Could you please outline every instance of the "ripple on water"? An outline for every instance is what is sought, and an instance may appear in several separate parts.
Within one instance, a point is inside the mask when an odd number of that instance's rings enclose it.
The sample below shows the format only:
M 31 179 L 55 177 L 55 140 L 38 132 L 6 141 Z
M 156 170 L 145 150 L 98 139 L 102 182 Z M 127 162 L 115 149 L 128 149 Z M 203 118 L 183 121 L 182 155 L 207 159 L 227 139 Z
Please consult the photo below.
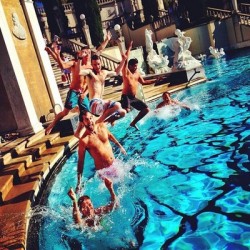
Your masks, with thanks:
M 201 165 L 204 160 L 205 159 L 209 159 L 221 153 L 223 151 L 217 148 L 214 148 L 204 143 L 203 144 L 199 144 L 191 145 L 187 144 L 179 146 L 177 146 L 169 148 L 164 148 L 157 153 L 156 159 L 157 161 L 170 165 L 175 165 L 179 168 L 182 169 L 187 168 L 191 168 L 196 166 Z
M 147 235 L 140 248 L 144 250 L 149 249 L 161 249 L 161 247 L 167 239 L 168 239 L 174 236 L 179 230 L 180 225 L 182 217 L 174 213 L 168 208 L 153 201 L 149 199 L 148 199 L 146 203 L 148 210 L 148 222 L 143 234 Z
M 172 175 L 160 180 L 156 185 L 152 185 L 147 188 L 150 194 L 154 195 L 159 202 L 163 204 L 166 204 L 171 207 L 175 210 L 180 212 L 184 214 L 193 215 L 206 206 L 208 201 L 211 200 L 222 192 L 222 190 L 217 189 L 225 184 L 221 180 L 210 178 L 206 174 L 193 173 L 189 173 L 184 175 L 176 172 L 172 172 Z
M 169 247 L 169 249 L 180 250 L 185 250 L 190 249 L 194 250 L 227 249 L 248 250 L 250 246 L 250 225 L 242 223 L 237 222 L 229 221 L 226 216 L 219 214 L 208 212 L 199 215 L 197 219 L 198 219 L 198 227 L 195 232 L 189 231 L 185 233 L 172 244 Z
M 240 187 L 237 187 L 228 193 L 222 198 L 216 201 L 216 205 L 221 207 L 223 211 L 224 211 L 227 213 L 237 213 L 241 212 L 242 213 L 249 214 L 250 208 L 250 202 L 249 204 L 250 198 L 250 194 L 249 192 L 244 190 Z

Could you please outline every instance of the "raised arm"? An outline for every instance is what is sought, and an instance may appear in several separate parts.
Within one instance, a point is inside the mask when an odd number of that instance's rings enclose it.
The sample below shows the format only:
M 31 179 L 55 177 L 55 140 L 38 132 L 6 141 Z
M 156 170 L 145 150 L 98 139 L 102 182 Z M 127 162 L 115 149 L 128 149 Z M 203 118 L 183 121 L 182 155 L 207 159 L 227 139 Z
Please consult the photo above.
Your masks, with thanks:
M 49 47 L 47 46 L 46 45 L 45 50 L 48 54 L 52 56 L 55 61 L 58 62 L 56 53 Z
M 58 63 L 60 68 L 62 69 L 66 69 L 70 68 L 74 65 L 74 61 L 71 60 L 71 61 L 64 62 L 66 61 L 62 60 L 60 53 L 60 51 L 56 46 L 54 49 L 54 53 L 56 54 L 57 60 Z
M 77 193 L 81 190 L 82 178 L 83 171 L 84 167 L 84 162 L 86 149 L 85 145 L 80 138 L 78 149 L 78 156 L 77 173 L 77 182 L 76 193 Z
M 122 69 L 122 74 L 125 75 L 127 73 L 128 69 L 128 61 L 130 54 L 131 48 L 132 50 L 133 41 L 131 41 L 129 46 L 127 50 L 124 55 L 121 56 L 125 58 L 123 59 L 125 59 L 121 69 Z
M 72 188 L 70 188 L 69 192 L 68 190 L 68 195 L 71 199 L 73 202 L 73 218 L 76 224 L 77 224 L 81 225 L 82 221 L 81 216 L 81 214 L 79 210 L 79 207 L 78 207 L 76 195 Z
M 106 47 L 112 36 L 110 30 L 109 32 L 108 30 L 107 35 L 105 39 L 101 44 L 96 50 L 96 52 L 100 52 L 99 53 L 106 48 Z
M 93 77 L 95 77 L 95 75 L 93 71 L 91 70 L 93 69 L 86 68 L 85 69 L 81 69 L 79 75 L 81 76 L 85 76 L 89 75 Z

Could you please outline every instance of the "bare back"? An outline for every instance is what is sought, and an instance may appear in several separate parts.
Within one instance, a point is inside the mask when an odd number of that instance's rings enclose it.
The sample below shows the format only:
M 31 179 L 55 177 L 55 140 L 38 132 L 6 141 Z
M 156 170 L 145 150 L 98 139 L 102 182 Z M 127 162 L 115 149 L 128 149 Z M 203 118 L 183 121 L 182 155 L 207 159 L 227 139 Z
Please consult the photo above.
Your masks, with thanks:
M 112 164 L 115 158 L 112 149 L 111 145 L 109 141 L 109 133 L 104 123 L 99 123 L 95 125 L 97 126 L 97 131 L 98 132 L 89 134 L 88 132 L 85 132 L 79 142 L 79 150 L 87 150 L 93 158 L 95 163 L 95 166 L 97 170 L 108 167 Z

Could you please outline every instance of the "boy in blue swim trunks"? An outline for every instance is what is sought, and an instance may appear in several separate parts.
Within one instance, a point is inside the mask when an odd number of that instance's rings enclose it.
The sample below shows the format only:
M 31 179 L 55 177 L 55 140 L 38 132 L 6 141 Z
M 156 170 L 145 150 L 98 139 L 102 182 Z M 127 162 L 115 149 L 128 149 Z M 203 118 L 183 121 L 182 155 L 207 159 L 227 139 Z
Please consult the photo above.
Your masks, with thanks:
M 45 133 L 50 134 L 54 126 L 64 117 L 70 112 L 70 110 L 78 106 L 80 110 L 89 111 L 89 101 L 87 95 L 88 91 L 88 87 L 86 82 L 84 78 L 80 77 L 79 73 L 83 69 L 92 69 L 92 67 L 89 63 L 89 60 L 91 53 L 90 49 L 86 47 L 79 51 L 77 53 L 76 59 L 67 62 L 63 61 L 60 55 L 60 50 L 57 46 L 53 50 L 46 48 L 47 52 L 51 54 L 52 52 L 52 56 L 57 58 L 57 61 L 61 69 L 71 69 L 72 75 L 72 80 L 70 84 L 70 89 L 67 95 L 67 99 L 66 100 L 64 110 L 57 114 L 55 118 L 51 124 L 46 128 Z M 103 50 L 106 46 L 108 42 L 111 38 L 111 34 L 109 31 L 106 38 L 102 44 L 97 48 L 96 52 Z M 79 119 L 81 123 L 81 116 L 80 115 Z M 77 129 L 78 132 L 81 129 Z
M 67 95 L 64 108 L 60 113 L 58 113 L 52 123 L 46 128 L 45 132 L 46 134 L 50 134 L 55 125 L 64 117 L 69 113 L 71 109 L 75 108 L 76 106 L 80 104 L 83 109 L 89 110 L 89 101 L 87 97 L 87 86 L 83 81 L 82 83 L 80 78 L 79 73 L 82 68 L 91 68 L 91 65 L 87 64 L 88 60 L 88 56 L 89 54 L 86 49 L 84 49 L 78 52 L 75 60 L 66 62 L 63 61 L 60 56 L 60 52 L 58 48 L 54 48 L 54 51 L 57 56 L 58 62 L 61 68 L 63 69 L 70 68 L 72 73 L 72 80 L 70 84 L 70 88 Z

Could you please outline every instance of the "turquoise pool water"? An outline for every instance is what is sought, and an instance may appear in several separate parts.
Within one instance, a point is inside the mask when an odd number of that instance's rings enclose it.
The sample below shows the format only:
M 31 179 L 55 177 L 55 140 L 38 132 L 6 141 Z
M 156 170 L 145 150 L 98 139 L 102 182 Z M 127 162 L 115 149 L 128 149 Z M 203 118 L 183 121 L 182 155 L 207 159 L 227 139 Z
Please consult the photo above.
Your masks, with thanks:
M 68 188 L 76 186 L 76 176 L 77 154 L 73 153 L 51 182 L 44 203 L 40 205 L 33 211 L 40 226 L 39 236 L 39 249 L 53 249 L 57 250 L 66 249 L 134 249 L 151 250 L 164 249 L 187 250 L 223 249 L 232 250 L 250 249 L 250 147 L 250 63 L 250 48 L 227 55 L 227 59 L 207 61 L 204 65 L 205 71 L 209 81 L 175 93 L 172 97 L 179 99 L 191 107 L 191 111 L 182 110 L 178 107 L 172 108 L 164 108 L 157 113 L 152 112 L 139 123 L 140 132 L 128 127 L 135 114 L 132 112 L 110 129 L 127 151 L 127 156 L 120 154 L 119 150 L 115 150 L 116 156 L 122 160 L 124 177 L 120 182 L 115 184 L 115 189 L 118 194 L 120 202 L 120 207 L 104 218 L 100 227 L 95 231 L 88 229 L 79 230 L 74 225 L 72 218 L 72 212 L 71 201 L 67 195 Z M 84 171 L 84 176 L 87 181 L 84 192 L 93 199 L 95 207 L 106 204 L 109 200 L 108 192 L 99 178 L 95 176 L 92 160 L 88 154 Z M 160 100 L 148 104 L 153 109 Z M 35 237 L 36 232 L 30 234 L 30 238 Z

